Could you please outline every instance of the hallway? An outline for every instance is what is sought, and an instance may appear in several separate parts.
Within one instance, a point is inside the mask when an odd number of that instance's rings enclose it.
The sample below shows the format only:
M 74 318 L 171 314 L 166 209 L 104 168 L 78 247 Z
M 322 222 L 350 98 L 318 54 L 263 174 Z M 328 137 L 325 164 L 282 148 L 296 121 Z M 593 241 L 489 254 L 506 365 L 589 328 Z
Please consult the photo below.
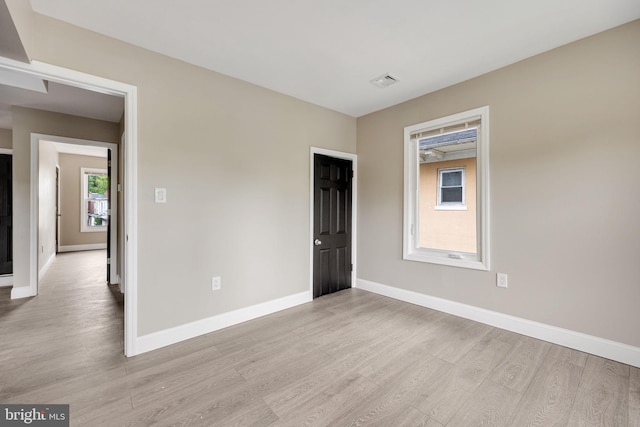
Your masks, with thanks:
M 123 320 L 124 298 L 116 285 L 106 286 L 106 250 L 60 253 L 39 284 L 39 293 L 38 297 L 10 300 L 10 287 L 0 289 L 0 379 L 0 401 L 6 403 L 74 403 L 74 414 L 84 401 L 88 408 L 96 408 L 96 396 L 91 396 L 91 389 L 83 387 L 69 387 L 71 383 L 81 384 L 112 370 L 124 370 L 123 341 Z M 78 390 L 72 399 L 65 390 Z

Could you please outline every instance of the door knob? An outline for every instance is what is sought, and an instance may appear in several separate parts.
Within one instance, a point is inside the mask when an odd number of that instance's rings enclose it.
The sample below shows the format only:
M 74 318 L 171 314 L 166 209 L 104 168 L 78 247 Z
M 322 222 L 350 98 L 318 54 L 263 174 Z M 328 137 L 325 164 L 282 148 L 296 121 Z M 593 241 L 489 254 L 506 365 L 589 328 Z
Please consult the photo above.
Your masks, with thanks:
M 316 238 L 314 241 L 314 245 L 317 246 L 321 245 L 323 243 L 318 239 Z

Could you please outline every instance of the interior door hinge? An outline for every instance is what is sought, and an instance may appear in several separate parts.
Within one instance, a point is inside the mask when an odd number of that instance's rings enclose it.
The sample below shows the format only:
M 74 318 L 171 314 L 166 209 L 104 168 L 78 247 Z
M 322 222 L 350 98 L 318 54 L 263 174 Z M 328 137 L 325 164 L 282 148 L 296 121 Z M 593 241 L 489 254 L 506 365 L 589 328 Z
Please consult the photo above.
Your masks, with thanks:
M 354 172 L 352 169 L 351 173 L 352 179 L 354 176 Z
M 353 264 L 351 264 L 350 267 L 350 271 L 353 271 Z

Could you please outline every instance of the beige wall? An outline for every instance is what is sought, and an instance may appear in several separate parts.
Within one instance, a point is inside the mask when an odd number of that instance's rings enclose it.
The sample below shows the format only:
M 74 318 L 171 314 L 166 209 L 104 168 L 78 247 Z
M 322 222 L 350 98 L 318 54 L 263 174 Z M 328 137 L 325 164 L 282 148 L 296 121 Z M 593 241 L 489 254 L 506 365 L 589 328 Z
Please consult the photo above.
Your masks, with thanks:
M 19 107 L 13 107 L 13 191 L 14 275 L 14 287 L 29 286 L 31 281 L 31 272 L 29 268 L 29 252 L 30 230 L 29 218 L 31 209 L 30 205 L 31 145 L 31 133 L 38 133 L 42 134 L 100 141 L 115 143 L 119 142 L 118 124 L 37 110 Z
M 358 119 L 359 190 L 358 273 L 361 278 L 633 345 L 639 347 L 640 302 L 640 228 L 638 224 L 640 168 L 636 167 L 640 152 L 640 138 L 637 127 L 640 104 L 640 20 L 574 43 L 471 80 Z M 490 105 L 490 211 L 492 264 L 489 272 L 450 267 L 402 260 L 403 178 L 403 127 L 479 107 Z M 496 288 L 496 272 L 509 273 L 509 289 Z
M 7 129 L 0 129 L 0 148 L 12 149 L 12 131 Z
M 356 147 L 356 119 L 284 95 L 209 71 L 35 14 L 32 59 L 132 84 L 138 88 L 138 334 L 142 335 L 309 290 L 309 159 L 311 146 L 354 152 Z M 154 187 L 166 187 L 168 204 L 154 204 Z M 222 289 L 214 294 L 211 290 L 211 276 L 222 276 Z
M 473 253 L 477 252 L 476 233 L 476 159 L 471 158 L 420 164 L 419 194 L 420 247 L 466 252 Z M 438 169 L 459 168 L 465 168 L 465 200 L 466 210 L 442 210 L 436 209 L 438 198 Z
M 68 246 L 98 244 L 107 243 L 107 230 L 99 232 L 81 232 L 80 229 L 81 180 L 81 168 L 107 169 L 107 159 L 98 157 L 77 155 L 61 153 L 59 156 L 60 174 L 60 208 L 61 212 L 60 223 L 60 246 Z
M 38 199 L 38 207 L 39 211 L 38 224 L 38 268 L 40 272 L 44 266 L 56 253 L 55 235 L 56 231 L 56 166 L 58 162 L 58 154 L 53 143 L 46 141 L 41 141 L 39 144 Z
M 32 18 L 33 16 L 29 2 L 22 0 L 0 0 L 0 39 L 0 54 L 9 58 L 25 62 L 29 62 L 29 47 L 31 42 L 32 28 Z

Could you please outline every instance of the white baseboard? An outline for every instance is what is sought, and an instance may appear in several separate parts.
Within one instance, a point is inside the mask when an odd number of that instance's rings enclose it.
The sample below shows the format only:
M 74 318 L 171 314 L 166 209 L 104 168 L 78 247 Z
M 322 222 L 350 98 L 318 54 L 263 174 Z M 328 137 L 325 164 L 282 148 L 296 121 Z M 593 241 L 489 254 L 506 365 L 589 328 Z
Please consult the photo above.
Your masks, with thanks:
M 58 252 L 72 252 L 79 251 L 98 250 L 107 248 L 107 243 L 99 243 L 97 244 L 74 245 L 60 246 L 58 248 Z
M 46 273 L 52 264 L 56 257 L 56 253 L 53 253 L 47 261 L 39 271 L 38 274 L 38 280 L 41 280 L 42 278 Z
M 13 275 L 2 275 L 4 276 L 0 276 L 0 287 L 8 287 L 13 285 Z
M 11 295 L 11 299 L 17 299 L 35 296 L 36 295 L 32 292 L 32 288 L 29 286 L 14 287 L 12 288 Z
M 136 344 L 136 354 L 140 354 L 169 345 L 212 332 L 270 314 L 308 302 L 312 301 L 312 296 L 310 291 L 300 293 L 240 309 L 183 325 L 138 337 Z
M 433 309 L 493 326 L 574 349 L 610 359 L 636 367 L 640 367 L 640 348 L 625 344 L 529 320 L 444 299 L 397 288 L 357 278 L 355 287 L 368 291 L 417 305 Z

